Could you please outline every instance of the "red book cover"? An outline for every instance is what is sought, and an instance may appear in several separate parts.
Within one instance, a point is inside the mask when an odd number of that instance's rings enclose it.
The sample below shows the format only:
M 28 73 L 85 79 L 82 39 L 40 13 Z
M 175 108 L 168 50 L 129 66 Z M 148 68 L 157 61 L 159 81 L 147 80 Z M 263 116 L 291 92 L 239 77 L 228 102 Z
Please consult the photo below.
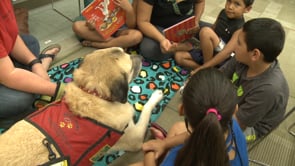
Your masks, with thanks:
M 105 39 L 109 38 L 112 34 L 116 32 L 125 22 L 125 12 L 119 7 L 114 4 L 113 0 L 93 0 L 93 2 L 83 9 L 81 13 L 86 19 L 87 20 L 93 20 L 95 23 L 95 28 L 100 35 Z
M 164 34 L 167 39 L 174 42 L 182 42 L 182 41 L 190 38 L 193 37 L 193 34 L 187 34 L 187 29 L 189 29 L 195 27 L 195 16 L 192 16 L 180 22 L 169 27 L 165 29 L 164 30 Z

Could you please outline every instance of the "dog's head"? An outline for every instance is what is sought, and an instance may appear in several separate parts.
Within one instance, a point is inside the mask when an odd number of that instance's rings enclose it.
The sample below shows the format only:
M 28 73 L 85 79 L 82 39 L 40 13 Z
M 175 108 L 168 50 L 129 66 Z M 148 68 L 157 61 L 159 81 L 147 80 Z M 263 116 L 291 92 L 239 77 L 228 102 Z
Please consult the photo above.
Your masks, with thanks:
M 116 101 L 122 103 L 127 103 L 127 94 L 129 89 L 128 85 L 133 78 L 137 76 L 141 68 L 141 57 L 136 55 L 130 55 L 124 52 L 124 50 L 118 47 L 113 47 L 111 48 L 97 50 L 87 55 L 86 56 L 81 64 L 78 69 L 75 70 L 73 74 L 74 82 L 78 87 L 90 93 L 94 93 L 102 98 L 112 101 Z

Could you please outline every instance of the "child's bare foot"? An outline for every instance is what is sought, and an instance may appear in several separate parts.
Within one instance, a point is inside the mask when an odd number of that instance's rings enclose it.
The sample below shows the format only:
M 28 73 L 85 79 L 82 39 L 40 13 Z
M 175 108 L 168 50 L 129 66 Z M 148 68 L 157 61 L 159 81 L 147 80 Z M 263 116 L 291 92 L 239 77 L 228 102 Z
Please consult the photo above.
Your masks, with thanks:
M 171 48 L 170 46 L 169 52 L 184 51 L 189 51 L 193 48 L 191 44 L 189 42 L 186 42 L 182 43 L 177 43 L 177 44 L 172 46 Z
M 180 51 L 189 51 L 193 49 L 200 49 L 200 41 L 194 37 L 193 37 L 191 38 L 190 38 L 180 43 L 176 43 L 178 44 L 172 46 L 169 50 L 169 51 L 173 52 Z

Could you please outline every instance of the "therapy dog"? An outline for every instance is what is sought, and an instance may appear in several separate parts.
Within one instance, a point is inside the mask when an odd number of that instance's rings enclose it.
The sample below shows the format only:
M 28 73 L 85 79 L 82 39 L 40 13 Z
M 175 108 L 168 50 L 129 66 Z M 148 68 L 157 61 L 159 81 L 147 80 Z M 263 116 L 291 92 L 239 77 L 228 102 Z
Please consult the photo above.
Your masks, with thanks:
M 1 146 L 0 161 L 1 165 L 29 165 L 27 166 L 61 164 L 72 165 L 90 165 L 109 151 L 125 150 L 123 151 L 136 151 L 140 149 L 143 142 L 151 114 L 151 111 L 162 98 L 163 94 L 161 90 L 155 90 L 149 100 L 144 106 L 138 121 L 135 125 L 133 121 L 134 110 L 132 105 L 127 102 L 127 96 L 129 88 L 128 84 L 139 72 L 141 68 L 141 58 L 136 55 L 130 55 L 126 53 L 120 48 L 115 47 L 105 49 L 97 50 L 85 56 L 84 60 L 80 65 L 73 73 L 73 82 L 67 84 L 65 88 L 65 93 L 62 99 L 52 103 L 40 109 L 14 125 L 0 136 L 0 148 Z

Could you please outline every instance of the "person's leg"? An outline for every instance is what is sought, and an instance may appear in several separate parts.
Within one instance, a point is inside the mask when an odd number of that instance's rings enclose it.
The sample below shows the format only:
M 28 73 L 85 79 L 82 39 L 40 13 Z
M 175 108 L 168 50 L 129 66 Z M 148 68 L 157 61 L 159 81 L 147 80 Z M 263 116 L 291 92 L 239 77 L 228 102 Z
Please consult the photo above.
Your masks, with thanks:
M 0 99 L 1 97 L 0 103 L 1 107 L 0 108 L 0 128 L 8 129 L 9 127 L 19 120 L 23 119 L 25 116 L 33 112 L 34 110 L 32 106 L 32 104 L 35 98 L 35 95 L 11 89 L 0 84 Z
M 211 59 L 213 58 L 214 52 L 214 48 L 219 44 L 220 40 L 219 38 L 213 30 L 214 29 L 212 29 L 208 27 L 203 27 L 200 31 L 199 35 L 200 39 L 200 43 L 203 56 L 204 62 L 205 63 Z
M 34 55 L 38 58 L 40 58 L 40 47 L 39 42 L 34 36 L 27 34 L 22 34 L 20 35 L 25 44 Z M 45 57 L 47 58 L 41 58 L 42 64 L 45 70 L 49 70 L 48 69 L 53 59 L 49 57 Z M 30 70 L 30 68 L 26 65 L 20 63 L 13 59 L 13 62 L 15 66 L 16 67 L 28 70 Z M 46 54 L 51 54 L 56 55 L 60 50 L 60 48 L 53 48 L 48 50 L 42 53 Z
M 115 47 L 119 47 L 126 48 L 134 46 L 140 43 L 142 39 L 142 35 L 140 31 L 133 29 L 126 29 L 122 30 L 119 30 L 121 31 L 117 32 L 116 36 L 111 38 L 110 40 L 103 42 L 88 41 L 87 40 L 87 45 L 95 48 L 104 48 Z M 85 44 L 86 42 L 86 41 L 84 42 Z
M 186 51 L 178 51 L 177 53 L 176 51 L 174 58 L 176 62 L 178 65 L 192 69 L 194 69 L 200 66 L 199 64 L 195 62 L 190 53 Z
M 61 50 L 61 46 L 58 44 L 52 44 L 54 45 L 49 45 L 49 46 L 43 49 L 41 53 L 38 57 L 41 61 L 42 63 L 43 68 L 47 71 L 49 68 L 52 62 L 57 55 L 60 51 Z M 47 55 L 53 55 L 53 57 L 49 56 Z
M 37 57 L 39 55 L 40 51 L 40 47 L 39 42 L 34 36 L 27 34 L 22 34 L 20 35 L 25 44 L 33 54 Z
M 38 58 L 40 58 L 40 47 L 39 42 L 34 36 L 27 34 L 22 34 L 20 35 L 25 44 L 34 55 Z M 41 58 L 42 64 L 45 70 L 49 70 L 48 69 L 53 59 L 49 57 L 45 57 L 47 58 Z M 54 47 L 51 49 L 47 49 L 47 51 L 41 53 L 46 54 L 51 54 L 56 55 L 60 50 L 60 48 Z M 30 70 L 30 68 L 26 65 L 16 62 L 18 61 L 13 60 L 15 65 L 15 67 L 24 68 L 22 69 Z
M 83 39 L 89 41 L 105 41 L 96 31 L 95 29 L 91 30 L 86 26 L 86 21 L 77 21 L 73 23 L 72 28 L 73 32 L 78 36 Z

